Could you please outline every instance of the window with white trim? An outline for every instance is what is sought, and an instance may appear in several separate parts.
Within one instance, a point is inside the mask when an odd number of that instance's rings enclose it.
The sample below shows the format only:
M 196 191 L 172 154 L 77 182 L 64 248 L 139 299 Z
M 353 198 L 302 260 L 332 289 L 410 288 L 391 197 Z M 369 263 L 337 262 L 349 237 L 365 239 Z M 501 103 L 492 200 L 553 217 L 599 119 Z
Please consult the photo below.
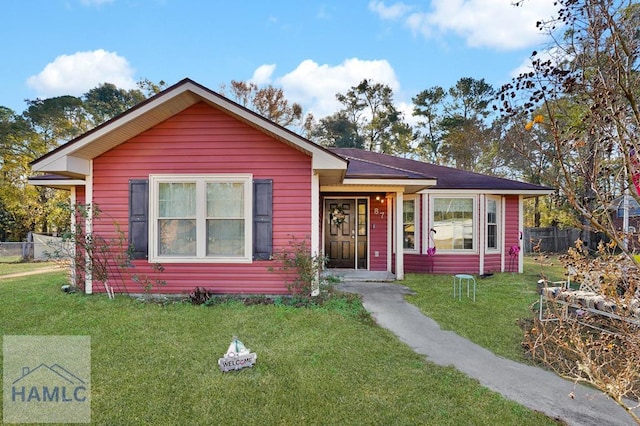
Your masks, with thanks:
M 251 261 L 252 221 L 252 176 L 247 174 L 224 175 L 150 175 L 151 237 L 150 237 L 152 260 L 224 262 L 238 262 Z
M 416 231 L 416 222 L 418 215 L 417 205 L 415 197 L 406 196 L 403 200 L 403 247 L 405 251 L 416 251 L 418 247 L 418 235 Z
M 499 203 L 497 199 L 493 198 L 486 198 L 486 248 L 489 250 L 498 250 L 499 246 L 498 223 L 498 217 Z
M 475 247 L 474 234 L 475 198 L 471 197 L 433 197 L 433 213 L 432 228 L 436 231 L 432 234 L 437 250 L 450 251 L 472 251 Z

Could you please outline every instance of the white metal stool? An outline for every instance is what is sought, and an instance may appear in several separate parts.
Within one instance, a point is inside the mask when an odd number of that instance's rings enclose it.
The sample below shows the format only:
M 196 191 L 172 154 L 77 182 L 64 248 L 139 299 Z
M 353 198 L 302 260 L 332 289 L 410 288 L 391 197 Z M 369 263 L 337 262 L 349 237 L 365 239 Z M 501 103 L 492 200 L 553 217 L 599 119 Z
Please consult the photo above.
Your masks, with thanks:
M 456 274 L 453 278 L 453 297 L 455 298 L 457 294 L 460 301 L 462 298 L 462 294 L 463 282 L 465 282 L 467 287 L 467 297 L 471 296 L 470 295 L 470 284 L 473 283 L 473 301 L 476 302 L 476 280 L 474 276 L 466 274 Z

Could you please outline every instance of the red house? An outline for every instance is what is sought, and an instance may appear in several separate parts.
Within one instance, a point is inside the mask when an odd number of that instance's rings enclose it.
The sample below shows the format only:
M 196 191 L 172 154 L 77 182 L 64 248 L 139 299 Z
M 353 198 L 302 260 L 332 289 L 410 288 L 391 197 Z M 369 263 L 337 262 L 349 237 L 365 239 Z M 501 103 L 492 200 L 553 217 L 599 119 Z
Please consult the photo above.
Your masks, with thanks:
M 387 271 L 402 280 L 405 272 L 460 273 L 478 274 L 511 270 L 522 272 L 522 256 L 515 248 L 521 244 L 523 199 L 551 193 L 549 188 L 356 149 L 326 149 L 270 121 L 187 78 L 124 113 L 33 161 L 31 184 L 70 190 L 72 204 L 99 206 L 102 220 L 85 220 L 86 232 L 114 239 L 114 223 L 120 227 L 132 249 L 136 272 L 153 274 L 153 264 L 163 265 L 161 293 L 187 293 L 200 286 L 222 293 L 284 294 L 288 291 L 282 275 L 268 271 L 274 264 L 272 253 L 287 250 L 292 239 L 308 240 L 314 254 L 324 254 L 329 258 L 328 267 L 349 270 Z M 105 290 L 87 275 L 79 285 L 88 293 Z M 136 288 L 136 282 L 129 282 L 127 288 Z

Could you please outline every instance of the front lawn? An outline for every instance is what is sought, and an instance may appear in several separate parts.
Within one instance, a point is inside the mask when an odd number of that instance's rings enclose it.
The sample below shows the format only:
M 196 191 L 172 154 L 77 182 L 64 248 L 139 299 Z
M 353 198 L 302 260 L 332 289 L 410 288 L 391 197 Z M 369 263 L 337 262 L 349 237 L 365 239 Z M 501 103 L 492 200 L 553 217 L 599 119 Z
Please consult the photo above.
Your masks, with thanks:
M 347 303 L 334 303 L 331 308 L 297 308 L 269 305 L 245 306 L 235 302 L 209 307 L 178 303 L 165 305 L 143 303 L 122 296 L 112 300 L 100 295 L 64 294 L 59 287 L 65 283 L 64 272 L 5 280 L 0 287 L 0 327 L 3 335 L 87 335 L 91 337 L 92 357 L 91 390 L 93 424 L 288 424 L 412 425 L 507 424 L 534 425 L 555 424 L 551 419 L 506 400 L 453 369 L 433 365 L 401 343 L 389 332 L 378 327 Z M 217 364 L 235 334 L 259 356 L 255 368 L 221 374 Z M 489 297 L 487 285 L 480 283 L 478 307 Z
M 58 266 L 55 262 L 46 261 L 38 262 L 23 262 L 19 259 L 15 259 L 11 258 L 13 259 L 9 261 L 0 261 L 0 276 L 15 273 L 32 271 L 40 269 L 44 269 L 53 267 Z
M 564 269 L 555 257 L 549 258 L 542 256 L 526 256 L 524 274 L 501 273 L 485 278 L 477 278 L 476 303 L 466 296 L 466 289 L 463 290 L 463 297 L 461 301 L 453 298 L 453 278 L 449 275 L 439 275 L 409 274 L 401 284 L 411 288 L 416 294 L 407 297 L 407 301 L 415 305 L 424 313 L 436 321 L 444 329 L 452 330 L 461 336 L 465 337 L 497 354 L 520 362 L 525 361 L 521 345 L 524 335 L 519 323 L 532 317 L 531 308 L 537 309 L 536 301 L 538 301 L 537 282 L 542 275 L 551 280 L 563 280 Z

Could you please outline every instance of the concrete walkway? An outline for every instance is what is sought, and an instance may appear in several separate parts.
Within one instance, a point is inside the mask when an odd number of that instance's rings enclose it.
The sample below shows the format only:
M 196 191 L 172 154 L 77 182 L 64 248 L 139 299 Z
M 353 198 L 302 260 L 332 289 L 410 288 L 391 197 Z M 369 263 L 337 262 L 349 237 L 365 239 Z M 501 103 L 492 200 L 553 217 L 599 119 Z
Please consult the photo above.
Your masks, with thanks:
M 570 425 L 634 425 L 633 419 L 611 399 L 598 391 L 581 385 L 577 385 L 543 369 L 515 362 L 498 356 L 450 331 L 443 331 L 437 323 L 423 314 L 414 306 L 405 301 L 404 295 L 412 292 L 406 287 L 392 283 L 348 281 L 340 284 L 338 288 L 344 291 L 361 294 L 364 306 L 379 325 L 392 331 L 402 341 L 418 353 L 426 356 L 427 360 L 442 366 L 452 366 L 478 381 L 484 386 L 526 407 L 543 413 L 552 418 L 561 420 Z

